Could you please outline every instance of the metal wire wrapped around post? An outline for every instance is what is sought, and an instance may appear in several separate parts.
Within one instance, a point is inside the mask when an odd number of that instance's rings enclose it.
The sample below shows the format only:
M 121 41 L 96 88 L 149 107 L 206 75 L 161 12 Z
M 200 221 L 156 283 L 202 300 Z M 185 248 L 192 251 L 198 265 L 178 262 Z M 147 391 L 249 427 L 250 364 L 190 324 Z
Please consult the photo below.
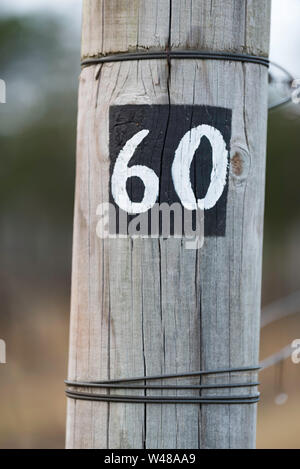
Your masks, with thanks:
M 207 389 L 213 390 L 224 389 L 251 388 L 259 386 L 259 382 L 254 381 L 242 383 L 228 383 L 189 385 L 157 385 L 149 384 L 139 385 L 134 383 L 158 380 L 185 378 L 189 377 L 194 378 L 212 375 L 217 375 L 229 373 L 239 373 L 258 372 L 261 368 L 256 366 L 255 367 L 239 368 L 228 368 L 187 373 L 138 377 L 133 378 L 94 382 L 82 381 L 66 381 L 67 388 L 66 395 L 68 398 L 81 400 L 115 402 L 121 402 L 150 404 L 254 404 L 259 402 L 260 394 L 214 396 L 201 396 L 201 391 Z M 149 390 L 200 390 L 200 396 L 166 396 L 110 395 L 111 390 L 144 390 L 145 392 Z M 108 394 L 96 394 L 74 390 L 76 388 L 106 389 Z
M 128 61 L 138 60 L 165 59 L 169 60 L 172 59 L 187 59 L 218 60 L 222 60 L 257 64 L 269 67 L 269 60 L 264 57 L 245 54 L 237 54 L 231 53 L 188 50 L 165 50 L 167 51 L 151 52 L 140 52 L 116 54 L 86 59 L 81 62 L 82 67 L 104 63 Z
M 165 51 L 161 51 L 125 53 L 89 58 L 82 61 L 81 64 L 82 68 L 89 66 L 108 63 L 141 60 L 165 59 L 169 61 L 175 59 L 188 59 L 211 60 L 224 60 L 236 62 L 258 64 L 270 68 L 271 65 L 282 72 L 286 75 L 286 79 L 280 82 L 289 85 L 290 88 L 294 80 L 293 76 L 283 67 L 275 63 L 264 57 L 245 54 L 237 54 L 233 53 L 187 50 L 167 50 Z M 269 106 L 269 110 L 273 110 L 286 104 L 291 101 L 291 93 L 290 95 L 280 100 Z M 278 82 L 274 77 L 270 71 L 269 74 L 269 84 Z M 98 74 L 96 78 L 100 76 Z

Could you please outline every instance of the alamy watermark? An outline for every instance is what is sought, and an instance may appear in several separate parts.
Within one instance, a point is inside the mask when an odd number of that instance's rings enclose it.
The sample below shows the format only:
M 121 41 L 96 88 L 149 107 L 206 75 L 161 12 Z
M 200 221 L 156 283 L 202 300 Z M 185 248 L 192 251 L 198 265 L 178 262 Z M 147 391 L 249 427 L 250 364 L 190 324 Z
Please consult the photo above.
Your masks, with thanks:
M 300 364 L 300 339 L 296 339 L 292 342 L 291 346 L 293 350 L 294 349 L 291 355 L 292 362 L 295 364 Z
M 0 364 L 6 364 L 6 344 L 4 340 L 0 340 Z
M 5 104 L 6 102 L 6 84 L 4 80 L 0 79 L 0 103 Z
M 294 79 L 291 85 L 291 86 L 294 90 L 292 91 L 291 98 L 293 103 L 296 104 L 300 104 L 300 78 L 296 78 L 298 79 Z
M 172 238 L 184 240 L 186 249 L 192 250 L 197 249 L 201 249 L 204 243 L 204 210 L 198 209 L 194 211 L 185 209 L 180 203 L 174 203 L 170 205 L 166 203 L 154 204 L 152 208 L 145 213 L 141 213 L 136 216 L 131 216 L 126 212 L 117 208 L 113 203 L 101 203 L 97 209 L 97 215 L 99 218 L 96 230 L 98 238 L 102 239 L 133 238 L 131 239 L 144 238 L 158 238 L 167 239 Z
M 4 340 L 0 339 L 0 364 L 6 364 L 6 344 Z M 6 102 L 6 84 L 4 80 L 0 79 L 0 102 L 1 104 L 5 104 Z

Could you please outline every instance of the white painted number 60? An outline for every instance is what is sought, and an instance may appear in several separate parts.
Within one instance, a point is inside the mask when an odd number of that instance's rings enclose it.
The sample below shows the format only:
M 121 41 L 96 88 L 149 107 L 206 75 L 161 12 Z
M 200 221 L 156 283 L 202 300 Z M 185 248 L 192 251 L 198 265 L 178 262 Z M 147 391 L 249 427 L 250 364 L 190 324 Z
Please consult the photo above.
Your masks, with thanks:
M 198 208 L 207 210 L 213 208 L 222 195 L 226 183 L 228 160 L 228 152 L 226 148 L 226 144 L 221 133 L 214 127 L 207 125 L 201 125 L 187 132 L 181 140 L 177 149 L 172 167 L 172 178 L 176 192 L 179 197 L 184 208 L 191 210 L 195 210 Z M 127 167 L 138 146 L 149 135 L 149 130 L 143 130 L 134 135 L 125 145 L 118 157 L 114 169 L 111 182 L 112 186 L 112 194 L 116 203 L 121 209 L 130 214 L 134 214 L 145 213 L 154 206 L 159 195 L 159 179 L 153 170 L 145 166 L 139 165 Z M 199 147 L 202 139 L 205 136 L 209 141 L 212 148 L 212 163 L 213 165 L 210 184 L 205 198 L 196 200 L 192 187 L 190 176 L 190 168 L 196 151 Z M 129 198 L 126 185 L 127 181 L 130 177 L 137 177 L 141 179 L 145 188 L 143 200 L 140 202 L 132 202 Z

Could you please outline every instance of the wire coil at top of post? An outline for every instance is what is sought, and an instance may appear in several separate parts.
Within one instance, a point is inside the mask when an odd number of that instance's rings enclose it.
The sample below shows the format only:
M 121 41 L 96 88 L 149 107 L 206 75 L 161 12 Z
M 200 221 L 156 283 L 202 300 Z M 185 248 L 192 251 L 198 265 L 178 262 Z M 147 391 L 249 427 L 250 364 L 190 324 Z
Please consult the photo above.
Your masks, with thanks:
M 216 60 L 256 64 L 269 68 L 271 66 L 285 74 L 285 80 L 277 80 L 271 70 L 269 73 L 269 89 L 271 85 L 286 84 L 290 89 L 294 79 L 290 73 L 282 67 L 272 62 L 266 57 L 246 54 L 225 52 L 217 52 L 193 50 L 164 50 L 166 51 L 132 52 L 119 53 L 83 59 L 81 63 L 82 68 L 95 65 L 128 61 L 153 60 L 165 59 L 169 62 L 174 59 L 187 59 L 210 60 Z M 282 97 L 269 105 L 269 109 L 274 109 L 290 102 L 291 100 L 291 93 L 286 96 Z M 100 76 L 97 73 L 97 78 Z
M 223 369 L 164 375 L 149 376 L 103 381 L 94 381 L 90 382 L 80 381 L 65 381 L 67 387 L 66 396 L 71 399 L 112 402 L 154 404 L 254 404 L 259 402 L 260 394 L 221 395 L 215 396 L 207 395 L 201 397 L 201 391 L 206 390 L 212 390 L 246 388 L 251 388 L 259 386 L 259 382 L 253 381 L 241 383 L 229 383 L 231 382 L 193 385 L 181 384 L 183 385 L 160 385 L 146 384 L 147 381 L 185 378 L 189 377 L 194 378 L 205 376 L 217 375 L 229 373 L 243 373 L 258 372 L 261 367 L 255 366 L 256 367 L 230 368 Z M 150 390 L 169 390 L 173 391 L 184 390 L 199 391 L 200 396 L 192 395 L 188 396 L 150 395 L 145 394 Z M 121 390 L 125 391 L 134 390 L 140 390 L 144 391 L 144 395 L 125 395 L 111 394 L 111 391 Z M 94 394 L 91 390 L 95 389 L 106 389 L 108 394 Z M 89 392 L 81 392 L 73 388 L 91 388 Z M 144 384 L 134 384 L 139 382 L 144 382 Z
M 198 50 L 167 50 L 165 51 L 137 52 L 119 53 L 105 56 L 95 57 L 84 59 L 81 63 L 81 67 L 106 63 L 139 60 L 146 60 L 165 59 L 169 60 L 174 59 L 197 59 L 233 61 L 238 62 L 259 64 L 269 68 L 269 61 L 266 57 L 243 54 L 224 52 L 196 51 Z

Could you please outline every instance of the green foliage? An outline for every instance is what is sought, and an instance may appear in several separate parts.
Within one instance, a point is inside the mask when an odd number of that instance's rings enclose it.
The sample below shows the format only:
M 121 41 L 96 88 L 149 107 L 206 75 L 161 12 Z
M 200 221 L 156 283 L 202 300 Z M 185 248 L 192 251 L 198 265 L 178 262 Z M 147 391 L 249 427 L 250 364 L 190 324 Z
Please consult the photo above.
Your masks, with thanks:
M 47 54 L 45 58 L 53 60 L 55 55 L 59 53 L 61 45 L 59 42 L 59 35 L 62 26 L 53 18 L 49 18 L 41 16 L 37 16 L 31 17 L 28 16 L 24 17 L 4 17 L 0 18 L 0 51 L 2 70 L 19 60 L 29 60 L 33 66 L 32 62 L 38 55 Z
M 30 17 L 22 17 L 4 18 L 0 19 L 0 49 L 2 68 L 0 74 L 6 80 L 8 97 L 6 105 L 0 105 L 0 115 L 3 127 L 8 130 L 0 136 L 0 209 L 2 215 L 22 213 L 33 219 L 42 216 L 52 223 L 72 226 L 73 200 L 75 169 L 76 117 L 79 44 L 77 31 L 72 33 L 74 46 L 70 48 L 71 37 L 68 41 L 63 40 L 67 28 L 58 19 L 38 16 Z M 30 89 L 34 93 L 29 96 Z
M 265 223 L 265 229 L 268 237 L 275 239 L 287 233 L 290 227 L 299 222 L 300 192 L 299 176 L 300 172 L 299 143 L 300 117 L 286 112 L 284 110 L 271 112 L 269 118 L 268 135 L 267 168 L 266 200 Z

